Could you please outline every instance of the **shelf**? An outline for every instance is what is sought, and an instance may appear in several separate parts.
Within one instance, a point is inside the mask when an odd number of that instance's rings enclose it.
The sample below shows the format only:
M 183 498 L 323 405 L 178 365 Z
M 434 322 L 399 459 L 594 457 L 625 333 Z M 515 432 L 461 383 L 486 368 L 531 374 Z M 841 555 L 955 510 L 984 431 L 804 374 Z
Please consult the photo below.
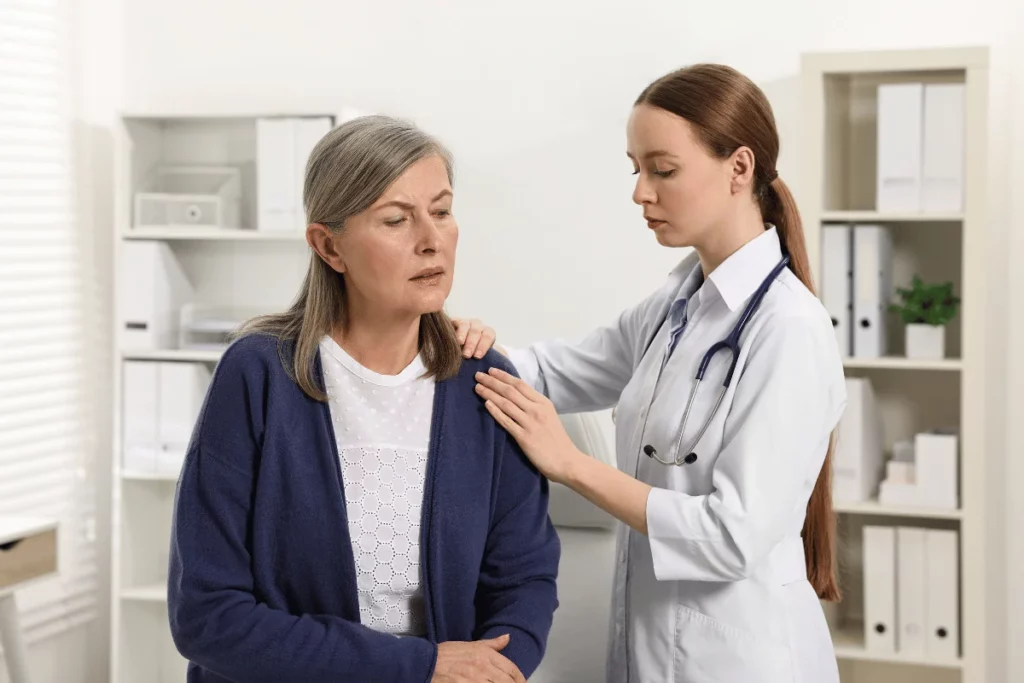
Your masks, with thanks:
M 306 237 L 305 232 L 265 232 L 249 229 L 182 228 L 168 228 L 166 229 L 150 229 L 128 230 L 121 233 L 123 238 L 127 240 L 166 240 L 189 241 L 231 241 L 254 242 L 285 242 L 306 244 Z
M 157 602 L 162 603 L 167 601 L 167 591 L 165 585 L 152 585 L 121 590 L 120 596 L 122 600 L 142 602 Z
M 893 654 L 877 652 L 871 652 L 865 649 L 865 638 L 862 624 L 855 623 L 845 626 L 833 633 L 833 642 L 837 659 L 877 662 L 956 669 L 963 668 L 962 659 L 948 660 L 936 659 L 925 656 Z
M 958 509 L 947 509 L 920 507 L 920 508 L 900 506 L 884 505 L 876 501 L 845 503 L 834 503 L 834 510 L 839 513 L 862 515 L 905 517 L 924 519 L 963 519 L 963 511 Z
M 141 472 L 126 470 L 121 470 L 121 478 L 125 480 L 138 481 L 149 481 L 176 482 L 179 476 L 177 473 L 171 474 L 167 473 Z
M 162 349 L 156 350 L 126 350 L 122 352 L 122 359 L 127 360 L 195 362 L 209 362 L 214 363 L 218 362 L 223 352 L 219 350 Z
M 959 212 L 955 213 L 902 213 L 867 211 L 824 211 L 821 216 L 822 222 L 859 223 L 918 223 L 963 222 L 964 214 Z
M 889 356 L 891 357 L 867 358 L 848 357 L 843 359 L 844 368 L 857 369 L 884 369 L 907 370 L 946 371 L 961 371 L 963 366 L 962 359 L 923 360 Z

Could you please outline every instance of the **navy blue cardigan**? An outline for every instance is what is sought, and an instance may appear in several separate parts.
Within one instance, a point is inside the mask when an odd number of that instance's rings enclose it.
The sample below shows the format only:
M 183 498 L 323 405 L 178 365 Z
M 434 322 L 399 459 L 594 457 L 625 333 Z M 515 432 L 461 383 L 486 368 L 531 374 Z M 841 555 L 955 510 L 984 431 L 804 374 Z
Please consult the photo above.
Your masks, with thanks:
M 421 529 L 421 563 L 428 631 L 427 637 L 396 637 L 360 625 L 354 558 L 348 532 L 344 487 L 329 407 L 306 396 L 284 370 L 276 341 L 260 335 L 236 340 L 219 362 L 197 423 L 177 487 L 173 518 L 168 590 L 170 628 L 178 651 L 189 660 L 189 683 L 368 683 L 427 683 L 432 679 L 438 642 L 480 640 L 510 633 L 511 641 L 503 652 L 528 677 L 541 662 L 557 602 L 555 582 L 561 549 L 548 515 L 548 485 L 510 437 L 491 418 L 474 391 L 474 372 L 494 365 L 513 372 L 507 360 L 491 351 L 483 360 L 464 360 L 459 375 L 436 385 Z

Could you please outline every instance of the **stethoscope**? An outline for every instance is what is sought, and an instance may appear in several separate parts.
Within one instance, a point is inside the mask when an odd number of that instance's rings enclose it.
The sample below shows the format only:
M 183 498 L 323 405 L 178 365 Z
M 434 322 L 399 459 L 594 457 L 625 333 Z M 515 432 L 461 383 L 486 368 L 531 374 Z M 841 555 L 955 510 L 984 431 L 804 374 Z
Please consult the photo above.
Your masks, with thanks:
M 747 324 L 756 312 L 772 283 L 787 266 L 790 259 L 787 253 L 764 279 L 744 309 L 741 316 L 727 337 L 711 346 L 706 352 L 698 368 L 693 386 L 690 391 L 675 446 L 675 459 L 667 461 L 660 458 L 655 448 L 649 444 L 643 447 L 643 452 L 650 457 L 667 466 L 680 466 L 693 463 L 698 459 L 693 449 L 701 439 L 713 420 L 719 409 L 731 382 L 738 360 L 740 338 Z M 682 439 L 697 392 L 707 369 L 714 355 L 724 349 L 731 353 L 731 362 L 723 383 L 723 387 L 711 413 L 704 422 L 700 430 L 687 449 L 680 450 Z M 681 457 L 682 452 L 687 454 Z

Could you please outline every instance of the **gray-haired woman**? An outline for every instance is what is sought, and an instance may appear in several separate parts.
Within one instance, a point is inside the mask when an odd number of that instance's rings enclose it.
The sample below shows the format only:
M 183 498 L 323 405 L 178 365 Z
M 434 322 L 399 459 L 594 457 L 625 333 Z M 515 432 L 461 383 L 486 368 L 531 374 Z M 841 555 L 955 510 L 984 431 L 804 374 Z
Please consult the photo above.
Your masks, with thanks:
M 219 362 L 181 474 L 173 520 L 169 588 L 170 623 L 176 646 L 189 661 L 189 682 L 364 683 L 524 681 L 541 662 L 555 607 L 559 542 L 547 514 L 548 484 L 476 399 L 474 373 L 496 364 L 513 371 L 499 355 L 464 359 L 451 322 L 442 311 L 452 283 L 458 229 L 452 213 L 451 158 L 440 144 L 411 125 L 384 117 L 364 117 L 337 127 L 318 144 L 308 164 L 305 187 L 311 263 L 300 293 L 289 311 L 251 321 Z

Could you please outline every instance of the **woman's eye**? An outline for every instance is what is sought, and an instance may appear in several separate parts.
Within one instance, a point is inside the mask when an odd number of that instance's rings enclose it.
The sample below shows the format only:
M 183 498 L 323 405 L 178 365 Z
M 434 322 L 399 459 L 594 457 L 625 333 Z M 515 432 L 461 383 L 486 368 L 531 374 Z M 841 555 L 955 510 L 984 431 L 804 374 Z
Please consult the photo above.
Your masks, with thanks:
M 676 170 L 660 171 L 655 170 L 653 174 L 661 178 L 669 178 L 673 176 Z
M 405 221 L 405 217 L 396 217 L 398 218 L 387 219 L 384 221 L 385 225 L 392 227 L 396 227 L 400 225 Z
M 439 217 L 440 218 L 446 218 L 451 215 L 451 214 L 450 210 L 444 209 L 435 212 L 435 216 Z

